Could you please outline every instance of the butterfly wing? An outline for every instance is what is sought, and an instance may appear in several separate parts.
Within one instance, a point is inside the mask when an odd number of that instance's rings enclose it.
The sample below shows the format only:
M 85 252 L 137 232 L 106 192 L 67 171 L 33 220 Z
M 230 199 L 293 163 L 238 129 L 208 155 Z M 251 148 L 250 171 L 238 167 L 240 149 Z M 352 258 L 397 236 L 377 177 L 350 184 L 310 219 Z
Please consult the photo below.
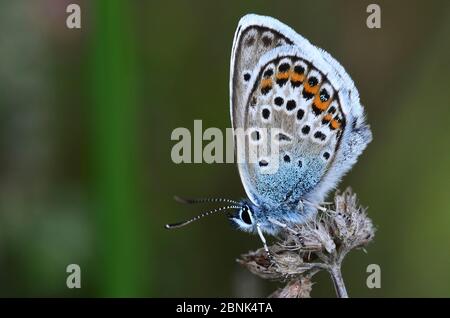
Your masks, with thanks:
M 256 204 L 267 203 L 271 204 L 296 203 L 301 198 L 316 202 L 321 201 L 326 194 L 352 166 L 371 138 L 370 130 L 364 121 L 364 111 L 359 102 L 358 92 L 350 78 L 341 65 L 326 52 L 314 46 L 287 26 L 272 18 L 253 15 L 247 15 L 241 19 L 236 33 L 232 51 L 230 93 L 233 128 L 241 128 L 248 134 L 247 139 L 235 138 L 238 159 L 243 152 L 253 151 L 257 161 L 248 161 L 237 163 L 244 187 L 249 198 Z M 276 160 L 262 156 L 267 150 L 261 151 L 262 146 L 269 144 L 270 138 L 274 138 L 279 150 Z M 265 132 L 265 128 L 277 129 L 275 134 L 269 135 Z M 276 165 L 275 173 L 268 173 Z
M 247 15 L 241 19 L 235 34 L 231 56 L 230 75 L 230 99 L 232 124 L 234 129 L 245 129 L 245 104 L 248 99 L 248 91 L 251 82 L 256 82 L 251 77 L 256 66 L 263 55 L 276 47 L 288 44 L 292 44 L 292 42 L 280 33 L 270 27 L 265 18 L 254 15 Z M 248 165 L 238 163 L 239 172 L 243 185 L 248 197 L 256 204 L 258 200 L 258 191 L 255 187 L 255 180 L 251 181 L 250 172 L 254 169 L 248 169 Z M 239 157 L 244 148 L 243 140 L 235 138 L 235 148 Z

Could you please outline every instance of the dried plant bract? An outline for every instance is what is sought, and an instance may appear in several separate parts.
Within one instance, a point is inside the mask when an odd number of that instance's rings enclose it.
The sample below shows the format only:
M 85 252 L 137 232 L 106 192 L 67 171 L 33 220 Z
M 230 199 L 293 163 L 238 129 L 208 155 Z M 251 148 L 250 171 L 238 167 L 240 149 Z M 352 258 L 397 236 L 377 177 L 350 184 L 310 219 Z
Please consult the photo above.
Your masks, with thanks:
M 274 292 L 270 297 L 291 298 L 302 298 L 309 297 L 312 287 L 311 277 L 322 269 L 329 272 L 338 297 L 348 297 L 341 271 L 341 266 L 344 258 L 352 249 L 363 248 L 373 240 L 375 231 L 372 221 L 367 215 L 366 210 L 358 204 L 356 195 L 349 188 L 343 193 L 336 192 L 334 199 L 334 203 L 326 205 L 326 211 L 320 213 L 312 220 L 304 224 L 287 229 L 278 237 L 278 242 L 270 247 L 272 261 L 263 248 L 243 254 L 238 261 L 253 273 L 264 279 L 279 281 L 287 283 L 285 287 Z

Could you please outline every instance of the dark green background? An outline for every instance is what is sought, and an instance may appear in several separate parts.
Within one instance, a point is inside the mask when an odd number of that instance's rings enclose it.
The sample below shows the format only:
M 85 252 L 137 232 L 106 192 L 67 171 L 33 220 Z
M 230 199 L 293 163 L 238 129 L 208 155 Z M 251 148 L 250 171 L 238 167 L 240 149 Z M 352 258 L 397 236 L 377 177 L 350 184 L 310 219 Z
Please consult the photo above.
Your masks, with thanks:
M 261 246 L 259 238 L 233 230 L 223 216 L 211 217 L 182 230 L 170 232 L 163 230 L 163 224 L 196 215 L 201 208 L 180 206 L 172 200 L 172 195 L 242 197 L 244 193 L 234 164 L 173 164 L 170 157 L 172 130 L 177 127 L 193 128 L 193 119 L 203 119 L 203 127 L 230 127 L 228 94 L 229 60 L 234 31 L 240 16 L 250 12 L 273 16 L 288 24 L 315 44 L 327 50 L 343 64 L 358 86 L 374 135 L 374 141 L 339 187 L 353 186 L 377 226 L 375 242 L 366 249 L 368 253 L 354 252 L 347 257 L 343 270 L 350 296 L 384 297 L 391 296 L 450 296 L 450 134 L 450 40 L 450 6 L 448 1 L 377 1 L 382 11 L 382 29 L 367 29 L 366 24 L 368 1 L 122 1 L 115 0 L 90 1 L 1 1 L 0 6 L 0 296 L 265 296 L 277 287 L 252 276 L 234 262 L 239 254 Z M 66 5 L 79 2 L 82 9 L 82 30 L 70 30 L 65 27 Z M 67 290 L 65 267 L 72 263 L 80 264 L 82 272 L 82 289 Z M 382 273 L 381 289 L 371 291 L 365 284 L 367 264 L 380 264 Z M 329 277 L 324 273 L 317 276 L 312 296 L 335 296 Z

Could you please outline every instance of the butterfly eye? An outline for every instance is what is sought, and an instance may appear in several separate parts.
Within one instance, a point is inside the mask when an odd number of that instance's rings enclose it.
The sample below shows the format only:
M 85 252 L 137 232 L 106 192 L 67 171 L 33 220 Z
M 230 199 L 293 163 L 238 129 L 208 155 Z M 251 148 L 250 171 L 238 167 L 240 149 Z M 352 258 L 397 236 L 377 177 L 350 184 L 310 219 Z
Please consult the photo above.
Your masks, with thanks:
M 252 223 L 252 222 L 249 209 L 248 207 L 245 207 L 241 209 L 241 212 L 240 217 L 243 222 L 249 225 L 253 224 Z

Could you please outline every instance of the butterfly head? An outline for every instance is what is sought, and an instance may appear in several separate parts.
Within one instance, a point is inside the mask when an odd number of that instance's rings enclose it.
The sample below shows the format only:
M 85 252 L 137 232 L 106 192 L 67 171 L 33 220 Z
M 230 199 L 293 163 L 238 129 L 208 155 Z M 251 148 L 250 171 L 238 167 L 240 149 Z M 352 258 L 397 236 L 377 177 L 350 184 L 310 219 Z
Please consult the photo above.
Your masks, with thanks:
M 181 197 L 174 197 L 178 202 L 190 204 L 203 203 L 209 203 L 213 202 L 220 203 L 226 203 L 228 205 L 206 211 L 186 221 L 172 224 L 167 224 L 165 227 L 169 229 L 177 228 L 185 226 L 206 216 L 219 213 L 225 213 L 228 217 L 232 225 L 244 231 L 250 232 L 255 229 L 256 219 L 258 214 L 258 207 L 249 201 L 247 200 L 235 201 L 230 199 L 220 198 L 189 199 L 179 198 Z
M 250 232 L 255 229 L 257 209 L 255 205 L 245 200 L 240 203 L 239 208 L 235 209 L 235 211 L 229 215 L 229 219 L 232 224 L 233 225 L 241 230 Z
M 254 221 L 253 217 L 253 213 L 249 205 L 245 204 L 242 205 L 242 206 L 235 210 L 236 211 L 232 214 L 231 214 L 229 218 L 231 222 L 232 222 L 237 226 L 244 229 L 253 227 Z
M 229 218 L 233 220 L 235 224 L 240 225 L 243 227 L 247 226 L 251 226 L 253 223 L 253 218 L 251 210 L 250 205 L 242 201 L 240 202 L 229 199 L 223 198 L 213 198 L 191 199 L 181 198 L 176 196 L 175 200 L 181 203 L 189 204 L 206 203 L 227 203 L 227 205 L 223 206 L 210 210 L 204 212 L 192 218 L 182 222 L 171 224 L 166 224 L 164 228 L 170 229 L 183 227 L 202 218 L 213 214 L 222 213 L 226 214 Z M 235 212 L 229 213 L 230 210 Z

